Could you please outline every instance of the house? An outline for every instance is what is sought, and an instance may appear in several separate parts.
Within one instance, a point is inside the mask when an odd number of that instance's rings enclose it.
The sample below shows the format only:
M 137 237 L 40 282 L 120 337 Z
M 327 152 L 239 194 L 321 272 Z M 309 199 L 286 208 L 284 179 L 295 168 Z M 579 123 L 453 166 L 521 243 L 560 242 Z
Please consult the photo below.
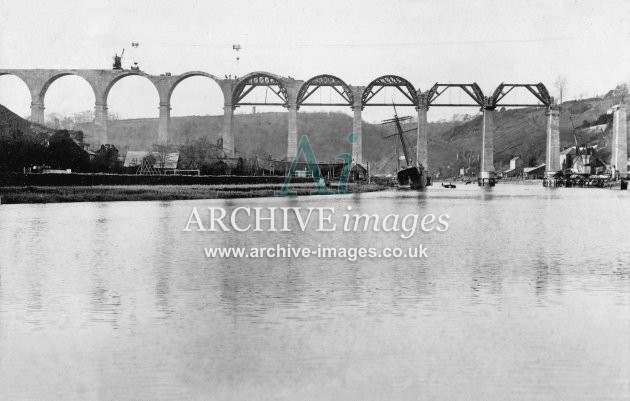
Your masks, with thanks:
M 90 150 L 90 144 L 84 141 L 84 135 L 83 131 L 77 131 L 69 130 L 68 133 L 70 138 L 83 150 L 88 154 L 90 161 L 94 160 L 95 156 L 96 156 L 95 152 Z
M 523 163 L 521 157 L 519 156 L 514 156 L 510 161 L 510 165 L 509 170 L 513 170 L 517 168 L 522 166 Z
M 89 143 L 87 149 L 84 149 L 88 155 L 90 161 L 94 160 L 96 156 L 96 153 L 90 150 L 89 149 Z
M 367 169 L 361 165 L 359 164 L 354 164 L 351 169 L 350 173 L 350 177 L 352 181 L 361 180 L 363 180 L 367 179 Z
M 515 156 L 510 161 L 510 168 L 502 172 L 502 177 L 506 178 L 510 178 L 521 177 L 523 174 L 523 159 L 519 156 Z

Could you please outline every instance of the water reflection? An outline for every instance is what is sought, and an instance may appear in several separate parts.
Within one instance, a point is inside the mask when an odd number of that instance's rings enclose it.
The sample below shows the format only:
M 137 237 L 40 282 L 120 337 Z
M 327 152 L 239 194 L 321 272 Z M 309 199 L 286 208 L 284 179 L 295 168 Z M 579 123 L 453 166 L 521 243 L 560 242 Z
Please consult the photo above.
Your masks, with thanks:
M 113 236 L 109 215 L 111 205 L 106 203 L 98 203 L 96 204 L 86 204 L 84 225 L 90 227 L 89 231 L 93 233 L 92 241 L 88 242 L 94 246 L 89 250 L 93 251 L 91 263 L 82 266 L 89 275 L 91 284 L 90 305 L 87 313 L 90 323 L 110 325 L 114 330 L 120 328 L 121 302 L 121 296 L 117 291 L 108 289 L 108 281 L 105 277 L 110 269 L 114 268 L 111 254 L 117 251 L 109 246 L 108 238 Z M 76 247 L 84 247 L 84 243 L 78 243 Z
M 93 288 L 91 292 L 91 307 L 89 311 L 90 321 L 98 323 L 107 323 L 114 329 L 118 329 L 120 324 L 119 321 L 121 305 L 121 298 L 119 294 L 114 291 L 108 290 L 105 281 L 100 277 L 96 275 L 93 279 L 92 284 Z
M 529 186 L 498 186 L 488 191 L 466 186 L 452 190 L 435 188 L 419 193 L 407 191 L 306 198 L 1 206 L 0 243 L 5 244 L 0 256 L 0 398 L 5 399 L 89 399 L 208 399 L 324 399 L 419 399 L 472 399 L 544 398 L 553 393 L 564 399 L 627 398 L 630 322 L 630 249 L 621 245 L 630 222 L 629 200 L 617 191 L 551 191 Z M 192 207 L 221 206 L 229 212 L 239 206 L 284 207 L 334 206 L 338 213 L 378 214 L 449 213 L 451 229 L 443 233 L 417 233 L 408 241 L 393 233 L 367 231 L 322 233 L 310 228 L 303 232 L 182 233 Z M 256 258 L 205 258 L 203 247 L 273 247 L 277 246 L 412 247 L 422 243 L 428 250 L 428 259 Z
M 169 300 L 171 291 L 171 269 L 179 264 L 173 258 L 173 253 L 169 251 L 171 245 L 174 241 L 174 231 L 170 227 L 172 223 L 170 220 L 171 212 L 170 210 L 171 202 L 160 202 L 158 224 L 159 230 L 162 234 L 159 236 L 155 236 L 155 250 L 154 254 L 155 258 L 152 263 L 156 271 L 155 274 L 157 278 L 155 286 L 156 302 L 156 308 L 161 314 L 160 318 L 168 319 L 174 311 L 169 304 Z

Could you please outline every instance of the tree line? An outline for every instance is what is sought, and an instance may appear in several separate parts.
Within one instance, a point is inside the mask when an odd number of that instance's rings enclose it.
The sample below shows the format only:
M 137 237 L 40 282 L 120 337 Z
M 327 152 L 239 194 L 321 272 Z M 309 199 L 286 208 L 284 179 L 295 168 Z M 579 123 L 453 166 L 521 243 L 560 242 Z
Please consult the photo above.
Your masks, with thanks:
M 43 133 L 38 134 L 26 132 L 18 128 L 14 128 L 0 134 L 0 172 L 17 172 L 30 171 L 44 166 L 54 169 L 70 169 L 75 172 L 94 172 L 115 173 L 121 171 L 122 164 L 119 160 L 118 150 L 112 145 L 102 145 L 95 153 L 94 157 L 90 159 L 90 154 L 75 142 L 67 130 L 59 130 L 50 135 Z M 77 136 L 83 137 L 80 131 Z
M 87 173 L 135 174 L 140 166 L 124 167 L 120 158 L 120 154 L 116 146 L 109 144 L 101 145 L 92 157 L 89 152 L 81 147 L 83 133 L 79 131 L 58 130 L 51 134 L 29 132 L 16 126 L 4 132 L 0 132 L 0 172 L 34 172 L 44 167 L 54 169 L 70 169 L 74 172 Z M 178 169 L 199 170 L 201 175 L 262 175 L 256 157 L 229 159 L 221 147 L 205 138 L 201 138 L 176 146 L 154 145 L 154 152 L 146 156 L 154 159 L 151 163 L 159 172 L 163 172 L 168 154 L 175 152 L 179 153 Z

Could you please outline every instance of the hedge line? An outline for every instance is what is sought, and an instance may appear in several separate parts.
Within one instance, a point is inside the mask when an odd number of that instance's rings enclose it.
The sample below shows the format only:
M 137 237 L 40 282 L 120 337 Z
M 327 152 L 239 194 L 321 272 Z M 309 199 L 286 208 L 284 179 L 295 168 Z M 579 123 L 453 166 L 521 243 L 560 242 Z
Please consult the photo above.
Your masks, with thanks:
M 269 184 L 284 183 L 285 177 L 280 176 L 195 176 L 173 175 L 129 175 L 107 174 L 82 174 L 78 173 L 66 174 L 34 174 L 6 173 L 0 175 L 0 186 L 88 186 L 111 185 L 215 185 L 238 184 Z M 313 183 L 312 178 L 300 177 L 293 177 L 291 183 Z

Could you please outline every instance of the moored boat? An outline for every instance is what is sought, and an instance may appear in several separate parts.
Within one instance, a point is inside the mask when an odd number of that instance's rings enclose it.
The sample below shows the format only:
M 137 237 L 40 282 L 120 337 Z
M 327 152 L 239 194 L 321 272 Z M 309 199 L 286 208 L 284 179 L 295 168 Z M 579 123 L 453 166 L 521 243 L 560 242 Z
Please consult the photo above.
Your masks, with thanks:
M 409 148 L 411 147 L 403 133 L 409 131 L 414 131 L 414 128 L 403 132 L 401 121 L 411 120 L 411 117 L 398 117 L 394 106 L 395 115 L 393 119 L 383 121 L 383 124 L 393 123 L 396 131 L 393 135 L 397 137 L 397 145 L 399 140 L 404 154 L 398 158 L 398 147 L 396 145 L 397 160 L 397 176 L 399 187 L 414 189 L 421 189 L 431 185 L 431 180 L 422 164 L 418 161 L 414 164 L 410 155 Z M 406 167 L 400 167 L 401 160 L 404 160 Z
M 419 189 L 423 188 L 427 186 L 427 181 L 424 169 L 422 166 L 409 166 L 411 167 L 404 168 L 398 171 L 397 175 L 399 186 L 408 186 L 412 189 Z

